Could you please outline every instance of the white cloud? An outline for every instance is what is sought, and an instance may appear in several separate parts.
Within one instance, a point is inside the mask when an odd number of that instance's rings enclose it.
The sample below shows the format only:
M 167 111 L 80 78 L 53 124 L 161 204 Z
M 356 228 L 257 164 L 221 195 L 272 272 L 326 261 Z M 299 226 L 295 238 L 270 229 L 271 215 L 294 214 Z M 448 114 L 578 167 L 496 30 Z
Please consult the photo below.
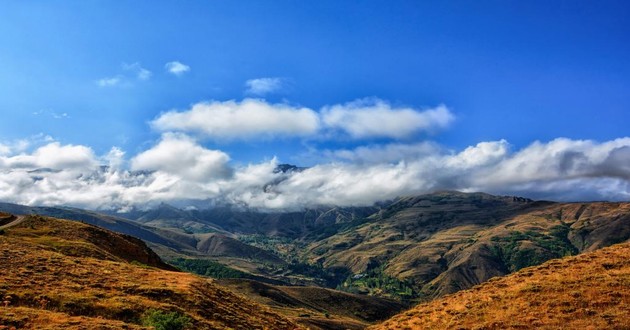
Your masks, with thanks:
M 11 148 L 12 147 L 6 144 L 0 143 L 0 156 L 5 156 L 11 153 Z
M 300 107 L 295 107 L 285 104 L 269 104 L 264 101 L 255 99 L 246 99 L 241 102 L 232 101 L 201 103 L 195 104 L 190 110 L 182 112 L 170 111 L 162 114 L 151 123 L 152 127 L 161 131 L 168 131 L 172 130 L 199 133 L 212 138 L 223 139 L 245 139 L 257 137 L 294 136 L 305 136 L 313 134 L 319 129 L 319 120 L 316 113 L 311 109 Z
M 40 133 L 27 138 L 10 141 L 0 142 L 0 156 L 10 156 L 25 152 L 30 148 L 40 146 L 54 142 L 54 140 L 51 136 Z
M 300 159 L 313 160 L 321 163 L 323 161 L 337 161 L 361 164 L 368 163 L 393 163 L 412 160 L 442 152 L 443 148 L 435 143 L 426 141 L 410 144 L 398 143 L 380 144 L 361 146 L 351 149 L 342 149 L 318 151 L 316 150 L 310 153 L 300 157 Z
M 127 87 L 132 86 L 134 81 L 145 81 L 150 79 L 152 75 L 152 72 L 142 67 L 139 62 L 135 62 L 130 64 L 126 63 L 121 63 L 122 73 L 115 76 L 103 78 L 96 81 L 96 84 L 100 87 Z
M 481 142 L 474 146 L 470 146 L 458 154 L 447 159 L 446 164 L 451 167 L 458 168 L 468 168 L 485 165 L 497 162 L 503 159 L 507 154 L 509 150 L 509 145 L 506 140 L 499 140 L 501 141 Z
M 247 88 L 245 93 L 260 96 L 279 91 L 284 88 L 284 79 L 275 77 L 269 77 L 265 78 L 260 78 L 247 80 L 245 84 Z
M 200 133 L 212 138 L 227 139 L 240 139 L 267 138 L 283 136 L 315 137 L 318 133 L 320 139 L 334 138 L 341 134 L 345 134 L 355 139 L 367 139 L 380 138 L 399 139 L 408 138 L 420 132 L 432 132 L 447 127 L 456 117 L 443 105 L 427 110 L 393 107 L 384 101 L 376 99 L 364 99 L 344 104 L 324 107 L 319 113 L 309 108 L 292 106 L 287 104 L 271 104 L 259 99 L 245 99 L 241 101 L 215 101 L 194 104 L 188 111 L 170 111 L 162 114 L 151 122 L 152 127 L 160 131 L 176 131 Z
M 537 141 L 499 162 L 482 173 L 486 178 L 482 184 L 489 187 L 511 185 L 537 181 L 544 182 L 582 178 L 610 177 L 625 180 L 630 180 L 630 168 L 628 161 L 630 157 L 630 138 L 625 138 L 599 143 L 589 140 L 574 140 L 563 138 L 559 138 L 547 143 Z M 480 180 L 476 180 L 477 184 L 481 184 Z
M 178 61 L 173 61 L 165 64 L 165 69 L 170 73 L 177 76 L 180 76 L 189 71 L 190 71 L 190 67 Z
M 103 159 L 108 167 L 112 170 L 117 170 L 122 169 L 125 163 L 125 152 L 119 148 L 117 147 L 112 147 L 108 153 L 103 158 Z
M 50 116 L 55 119 L 65 119 L 70 118 L 69 114 L 65 112 L 61 113 L 59 113 L 55 112 L 50 109 L 42 109 L 31 113 L 35 116 L 43 116 L 45 115 Z
M 142 67 L 140 63 L 136 62 L 131 64 L 123 63 L 122 66 L 123 70 L 133 73 L 138 80 L 147 80 L 151 78 L 152 74 L 152 72 Z
M 0 200 L 32 205 L 68 205 L 91 208 L 124 208 L 149 205 L 161 202 L 177 202 L 181 205 L 199 205 L 203 202 L 224 201 L 257 208 L 284 210 L 327 204 L 342 205 L 370 205 L 374 202 L 402 196 L 446 189 L 476 191 L 560 200 L 628 200 L 630 196 L 630 137 L 600 143 L 588 140 L 557 139 L 549 142 L 537 142 L 514 152 L 505 140 L 481 142 L 455 153 L 435 144 L 393 144 L 348 150 L 334 155 L 333 161 L 322 163 L 300 172 L 274 173 L 278 160 L 235 167 L 229 166 L 229 156 L 222 151 L 207 149 L 187 135 L 166 133 L 156 145 L 126 161 L 124 151 L 114 147 L 106 155 L 96 156 L 90 147 L 78 145 L 64 145 L 54 141 L 35 148 L 32 152 L 18 151 L 9 143 L 0 144 Z M 369 153 L 384 156 L 380 162 Z
M 112 87 L 121 84 L 123 77 L 121 76 L 114 76 L 116 77 L 103 78 L 96 81 L 96 84 L 100 87 Z
M 396 163 L 332 163 L 317 165 L 304 171 L 295 173 L 268 192 L 251 195 L 240 195 L 243 203 L 254 206 L 273 208 L 292 208 L 324 204 L 347 205 L 369 205 L 376 201 L 394 198 L 398 196 L 424 193 L 437 190 L 451 189 L 465 191 L 482 191 L 501 194 L 512 194 L 536 198 L 546 198 L 556 200 L 627 200 L 630 195 L 630 137 L 601 143 L 563 139 L 559 139 L 546 143 L 537 142 L 515 153 L 510 153 L 507 142 L 503 140 L 499 141 L 482 142 L 457 153 L 451 153 L 440 150 Z
M 185 135 L 168 133 L 163 136 L 161 140 L 157 145 L 150 149 L 141 153 L 131 160 L 131 165 L 133 170 L 140 170 L 159 171 L 174 175 L 187 180 L 196 181 L 202 183 L 213 179 L 229 177 L 232 173 L 228 165 L 229 159 L 228 155 L 220 151 L 206 149 L 197 144 L 193 139 Z
M 456 117 L 443 105 L 427 110 L 421 110 L 405 107 L 393 107 L 385 101 L 377 99 L 363 99 L 341 105 L 326 106 L 322 111 L 323 123 L 330 128 L 339 129 L 355 139 L 374 138 L 388 138 L 401 139 L 410 137 L 419 132 L 430 132 L 447 127 Z
M 30 170 L 45 168 L 54 170 L 77 169 L 82 169 L 91 168 L 96 165 L 93 152 L 90 148 L 79 145 L 66 145 L 62 146 L 59 142 L 52 142 L 38 148 L 31 154 L 27 154 L 23 153 L 16 155 L 4 158 L 3 161 L 5 168 L 22 168 Z

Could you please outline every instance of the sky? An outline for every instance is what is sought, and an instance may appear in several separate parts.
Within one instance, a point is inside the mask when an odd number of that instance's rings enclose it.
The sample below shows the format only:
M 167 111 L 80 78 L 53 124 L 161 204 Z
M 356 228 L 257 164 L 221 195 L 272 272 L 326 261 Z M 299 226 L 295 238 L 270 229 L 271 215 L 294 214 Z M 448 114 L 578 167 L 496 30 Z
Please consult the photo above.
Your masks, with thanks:
M 630 4 L 626 1 L 222 1 L 121 1 L 4 1 L 0 3 L 0 201 L 37 205 L 68 205 L 88 208 L 123 210 L 166 202 L 181 206 L 202 207 L 225 202 L 267 210 L 284 210 L 327 205 L 366 205 L 400 196 L 443 190 L 479 191 L 561 201 L 630 200 Z M 277 173 L 273 170 L 282 162 L 308 168 L 301 172 Z

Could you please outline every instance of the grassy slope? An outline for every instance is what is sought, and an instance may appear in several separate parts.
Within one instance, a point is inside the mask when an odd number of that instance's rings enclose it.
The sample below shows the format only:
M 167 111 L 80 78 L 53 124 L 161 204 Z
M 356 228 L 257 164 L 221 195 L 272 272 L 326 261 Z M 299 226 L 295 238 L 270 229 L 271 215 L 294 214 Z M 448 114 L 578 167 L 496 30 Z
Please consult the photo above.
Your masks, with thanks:
M 114 236 L 101 236 L 99 242 L 90 241 L 81 233 L 90 232 L 96 227 L 75 222 L 41 217 L 31 217 L 22 223 L 6 230 L 0 237 L 0 298 L 10 297 L 8 307 L 0 306 L 0 326 L 12 326 L 30 329 L 101 329 L 140 328 L 139 322 L 143 314 L 151 308 L 168 312 L 174 311 L 188 316 L 192 321 L 192 328 L 199 329 L 245 328 L 250 329 L 297 329 L 297 325 L 269 310 L 217 286 L 210 280 L 185 273 L 169 271 L 143 265 L 138 262 L 131 263 L 121 258 L 133 248 L 124 245 L 121 250 L 116 250 L 116 246 L 101 247 L 101 243 L 116 241 L 115 234 L 106 231 Z M 143 250 L 144 244 L 134 250 Z
M 253 300 L 270 307 L 275 311 L 290 318 L 296 322 L 314 329 L 362 329 L 369 325 L 387 318 L 403 309 L 403 305 L 395 301 L 361 295 L 356 295 L 329 289 L 314 287 L 288 286 L 280 286 L 267 284 L 250 280 L 238 279 L 226 279 L 217 281 L 221 285 L 240 293 Z
M 548 260 L 595 249 L 628 240 L 630 236 L 630 203 L 571 203 L 567 204 L 535 202 L 517 198 L 494 196 L 479 193 L 471 194 L 446 192 L 400 199 L 362 225 L 347 230 L 310 245 L 306 256 L 313 262 L 320 262 L 327 267 L 336 266 L 349 268 L 356 274 L 364 274 L 365 278 L 348 284 L 359 292 L 388 296 L 397 290 L 375 286 L 368 287 L 363 283 L 370 279 L 385 283 L 388 278 L 399 279 L 412 286 L 422 299 L 429 299 L 471 287 L 495 276 L 504 275 L 524 267 L 536 265 Z
M 630 329 L 630 244 L 625 243 L 577 256 L 549 261 L 539 266 L 525 268 L 509 276 L 493 279 L 481 285 L 418 306 L 371 329 L 531 329 Z

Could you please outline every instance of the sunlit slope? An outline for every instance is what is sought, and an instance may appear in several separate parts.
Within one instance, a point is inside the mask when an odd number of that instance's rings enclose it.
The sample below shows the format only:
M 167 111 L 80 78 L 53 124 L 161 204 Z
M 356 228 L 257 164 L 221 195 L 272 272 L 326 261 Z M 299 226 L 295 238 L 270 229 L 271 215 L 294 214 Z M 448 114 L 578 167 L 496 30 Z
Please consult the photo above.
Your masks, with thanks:
M 349 289 L 370 294 L 408 296 L 429 299 L 471 287 L 496 276 L 508 274 L 528 266 L 537 265 L 548 260 L 593 250 L 628 240 L 630 236 L 630 203 L 562 203 L 538 202 L 522 198 L 474 193 L 443 192 L 399 199 L 361 224 L 310 244 L 306 255 L 313 262 L 321 263 L 326 267 L 341 267 L 349 269 L 357 275 L 344 283 Z
M 210 280 L 185 273 L 165 270 L 146 265 L 163 266 L 162 261 L 143 258 L 141 251 L 149 251 L 141 241 L 121 239 L 120 235 L 89 225 L 76 222 L 36 216 L 30 216 L 17 225 L 5 229 L 0 236 L 0 296 L 8 303 L 0 309 L 0 326 L 14 326 L 20 329 L 102 329 L 140 328 L 149 311 L 173 312 L 187 319 L 193 329 L 217 329 L 232 328 L 255 329 L 297 329 L 297 325 L 260 305 L 219 287 Z
M 630 329 L 630 244 L 624 243 L 576 256 L 553 260 L 538 266 L 525 268 L 506 277 L 494 278 L 484 284 L 417 306 L 371 329 L 570 329 Z

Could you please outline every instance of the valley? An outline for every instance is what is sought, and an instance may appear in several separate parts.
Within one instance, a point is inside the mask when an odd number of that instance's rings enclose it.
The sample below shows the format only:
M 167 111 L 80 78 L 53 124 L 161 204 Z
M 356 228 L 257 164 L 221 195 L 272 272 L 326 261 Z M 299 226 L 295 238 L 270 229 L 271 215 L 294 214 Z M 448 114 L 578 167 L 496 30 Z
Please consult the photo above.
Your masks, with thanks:
M 191 281 L 204 281 L 271 312 L 290 324 L 317 329 L 364 329 L 418 303 L 428 303 L 477 287 L 481 284 L 553 260 L 587 253 L 630 240 L 630 203 L 593 202 L 589 203 L 559 203 L 506 196 L 448 191 L 400 198 L 370 207 L 323 207 L 301 211 L 272 213 L 226 206 L 205 210 L 184 210 L 165 204 L 150 210 L 121 213 L 104 213 L 64 207 L 32 207 L 0 203 L 0 221 L 16 223 L 16 215 L 39 214 L 34 218 L 5 230 L 9 237 L 18 234 L 49 245 L 32 247 L 46 249 L 72 257 L 100 258 L 106 261 L 161 268 L 178 278 L 191 275 L 173 272 L 176 268 L 205 277 L 186 277 Z M 52 230 L 23 234 L 40 219 L 52 219 L 47 217 L 71 219 L 76 226 L 97 226 L 121 233 L 121 238 L 108 245 L 117 234 L 107 237 L 75 231 Z M 114 320 L 138 325 L 142 315 L 138 309 L 131 317 Z M 129 241 L 152 248 L 143 254 L 136 249 L 125 248 Z M 29 295 L 24 306 L 35 306 L 35 295 Z M 190 320 L 204 324 L 195 314 L 187 314 Z M 82 243 L 69 245 L 74 240 Z
M 269 213 L 225 207 L 216 209 L 184 211 L 164 204 L 155 210 L 120 215 L 143 224 L 185 247 L 177 249 L 162 244 L 149 242 L 151 246 L 167 260 L 181 257 L 209 259 L 273 284 L 313 285 L 343 290 L 349 292 L 391 298 L 408 303 L 431 299 L 479 284 L 495 276 L 500 276 L 552 259 L 582 253 L 630 239 L 630 204 L 598 202 L 588 203 L 558 203 L 479 193 L 439 192 L 431 194 L 400 198 L 371 207 L 338 208 L 333 207 L 282 213 Z M 210 233 L 195 233 L 193 228 L 213 228 Z

